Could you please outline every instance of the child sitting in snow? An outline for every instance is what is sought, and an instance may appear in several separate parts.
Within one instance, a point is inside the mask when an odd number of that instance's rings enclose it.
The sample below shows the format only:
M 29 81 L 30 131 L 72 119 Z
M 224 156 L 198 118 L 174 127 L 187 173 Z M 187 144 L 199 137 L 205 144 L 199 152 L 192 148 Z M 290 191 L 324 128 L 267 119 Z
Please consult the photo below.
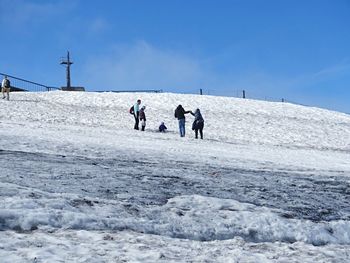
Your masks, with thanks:
M 161 122 L 161 125 L 159 127 L 159 132 L 166 132 L 167 128 L 164 123 L 165 122 Z

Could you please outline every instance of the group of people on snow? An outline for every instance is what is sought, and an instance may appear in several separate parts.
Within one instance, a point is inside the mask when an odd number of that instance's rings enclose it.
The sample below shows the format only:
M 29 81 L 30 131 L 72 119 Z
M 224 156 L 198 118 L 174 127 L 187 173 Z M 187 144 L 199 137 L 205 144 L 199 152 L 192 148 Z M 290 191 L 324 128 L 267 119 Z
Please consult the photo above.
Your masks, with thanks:
M 200 109 L 197 108 L 194 113 L 191 111 L 187 111 L 183 108 L 181 104 L 176 108 L 174 116 L 178 119 L 180 135 L 181 137 L 185 137 L 185 121 L 186 123 L 185 114 L 191 113 L 195 118 L 194 121 L 192 125 L 192 130 L 196 131 L 195 132 L 195 138 L 198 139 L 198 131 L 199 131 L 201 139 L 203 139 L 204 120 L 201 114 Z
M 144 131 L 146 126 L 146 118 L 145 111 L 146 107 L 144 106 L 143 105 L 140 109 L 141 100 L 139 99 L 130 109 L 130 113 L 133 114 L 133 115 L 135 119 L 135 123 L 134 128 L 135 130 L 139 130 L 139 123 L 141 120 L 141 130 Z
M 199 131 L 200 138 L 203 139 L 204 120 L 199 109 L 197 108 L 194 113 L 191 111 L 187 111 L 183 108 L 181 104 L 175 109 L 175 113 L 174 115 L 178 120 L 180 136 L 185 138 L 185 121 L 186 123 L 185 114 L 189 113 L 194 116 L 194 121 L 192 125 L 192 129 L 195 133 L 195 138 L 198 139 L 198 133 Z M 145 131 L 146 123 L 146 116 L 145 112 L 146 106 L 141 106 L 141 101 L 139 98 L 134 105 L 130 109 L 130 113 L 134 116 L 135 122 L 134 129 L 139 131 L 139 125 L 141 121 L 141 131 Z M 6 75 L 5 75 L 1 83 L 1 89 L 3 97 L 1 98 L 3 99 L 7 98 L 9 101 L 9 95 L 11 86 L 10 81 Z M 167 128 L 164 122 L 162 122 L 158 128 L 159 132 L 166 132 Z M 5 95 L 6 92 L 6 97 Z
M 194 113 L 191 111 L 186 111 L 180 103 L 175 110 L 174 117 L 178 119 L 179 128 L 180 136 L 185 138 L 185 125 L 186 121 L 185 114 L 189 113 L 194 116 L 194 120 L 192 125 L 192 129 L 195 133 L 195 138 L 198 139 L 198 132 L 202 140 L 203 137 L 204 120 L 200 111 L 201 110 L 197 108 Z M 145 105 L 140 108 L 141 102 L 139 98 L 135 104 L 131 107 L 129 112 L 134 116 L 135 122 L 134 129 L 139 131 L 139 124 L 141 120 L 141 131 L 145 131 L 146 124 Z M 159 127 L 159 132 L 166 132 L 167 128 L 162 121 Z

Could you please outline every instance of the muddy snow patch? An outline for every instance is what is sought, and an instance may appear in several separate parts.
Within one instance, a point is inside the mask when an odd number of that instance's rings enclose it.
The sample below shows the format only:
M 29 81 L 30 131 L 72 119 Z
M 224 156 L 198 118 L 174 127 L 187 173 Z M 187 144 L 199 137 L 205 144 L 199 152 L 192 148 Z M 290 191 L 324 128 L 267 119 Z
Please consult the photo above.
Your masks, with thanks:
M 197 195 L 179 196 L 172 198 L 163 206 L 142 206 L 110 200 L 98 199 L 87 199 L 77 195 L 64 195 L 37 193 L 26 193 L 22 192 L 23 196 L 14 196 L 8 197 L 0 204 L 0 230 L 14 230 L 18 232 L 25 232 L 38 230 L 61 229 L 94 230 L 112 231 L 121 230 L 132 230 L 136 232 L 200 241 L 226 240 L 240 237 L 249 242 L 281 242 L 292 243 L 300 241 L 306 243 L 315 245 L 336 244 L 350 244 L 350 223 L 346 221 L 314 222 L 307 220 L 284 218 L 280 210 L 257 206 L 232 200 L 207 197 Z M 32 195 L 39 197 L 34 199 Z
M 233 200 L 213 198 L 195 195 L 193 196 L 181 196 L 170 199 L 168 203 L 163 207 L 156 208 L 147 213 L 150 222 L 154 222 L 154 233 L 157 234 L 188 239 L 206 241 L 231 239 L 238 236 L 249 242 L 273 242 L 278 241 L 292 243 L 299 241 L 315 245 L 323 245 L 332 243 L 341 244 L 350 244 L 350 224 L 346 221 L 336 221 L 316 223 L 308 220 L 290 219 L 281 216 L 281 211 L 264 207 L 259 207 L 251 204 L 243 203 Z

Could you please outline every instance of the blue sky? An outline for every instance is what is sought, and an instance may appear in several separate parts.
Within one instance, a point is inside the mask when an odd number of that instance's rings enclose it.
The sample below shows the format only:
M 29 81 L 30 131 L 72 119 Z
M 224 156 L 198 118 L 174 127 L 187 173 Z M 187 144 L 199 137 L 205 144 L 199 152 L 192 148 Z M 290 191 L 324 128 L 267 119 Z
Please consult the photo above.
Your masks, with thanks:
M 201 87 L 206 94 L 232 96 L 244 89 L 250 97 L 273 99 L 284 98 L 291 101 L 350 113 L 350 0 L 169 0 L 56 0 L 0 0 L 0 15 L 1 40 L 0 71 L 9 74 L 54 86 L 63 86 L 65 82 L 65 69 L 59 65 L 60 58 L 69 50 L 74 62 L 72 69 L 72 85 L 84 86 L 89 90 L 161 89 L 172 92 L 196 93 Z

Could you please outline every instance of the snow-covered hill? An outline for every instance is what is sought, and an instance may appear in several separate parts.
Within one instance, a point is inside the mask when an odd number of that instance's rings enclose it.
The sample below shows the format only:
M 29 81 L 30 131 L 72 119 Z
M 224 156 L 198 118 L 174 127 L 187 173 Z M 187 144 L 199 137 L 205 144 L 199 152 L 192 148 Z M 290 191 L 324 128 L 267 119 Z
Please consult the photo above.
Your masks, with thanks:
M 48 92 L 50 93 L 13 93 L 10 101 L 1 100 L 0 125 L 0 257 L 5 262 L 167 262 L 175 261 L 252 262 L 342 262 L 350 260 L 349 248 L 350 244 L 350 179 L 350 116 L 342 113 L 284 103 L 278 103 L 221 97 L 177 94 Z M 190 128 L 193 117 L 188 113 L 186 138 L 179 137 L 177 122 L 174 117 L 174 110 L 179 103 L 187 110 L 201 109 L 205 121 L 204 140 L 196 140 Z M 139 97 L 146 106 L 147 126 L 145 132 L 133 130 L 134 121 L 128 110 Z M 156 130 L 163 120 L 169 131 L 163 135 Z

